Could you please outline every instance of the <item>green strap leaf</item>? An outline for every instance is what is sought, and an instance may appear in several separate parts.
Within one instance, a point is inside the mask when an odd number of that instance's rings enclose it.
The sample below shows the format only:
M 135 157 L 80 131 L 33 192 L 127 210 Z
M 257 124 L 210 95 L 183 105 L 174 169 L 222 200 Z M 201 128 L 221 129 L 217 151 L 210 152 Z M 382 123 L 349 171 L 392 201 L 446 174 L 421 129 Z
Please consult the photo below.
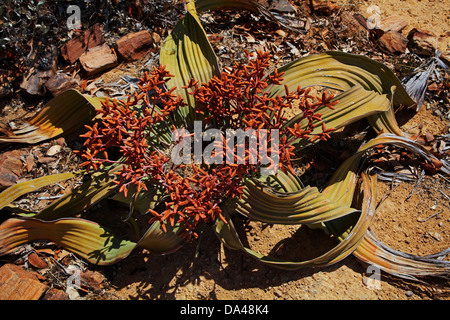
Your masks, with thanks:
M 315 224 L 320 223 L 353 213 L 358 211 L 351 208 L 331 201 L 319 192 L 317 188 L 309 186 L 293 192 L 280 192 L 264 186 L 259 186 L 248 180 L 241 199 L 237 201 L 237 212 L 255 220 L 273 224 Z
M 9 187 L 0 193 L 0 210 L 6 206 L 11 202 L 20 197 L 26 194 L 37 190 L 43 187 L 66 180 L 76 177 L 77 173 L 61 173 L 42 177 L 18 183 L 14 185 Z
M 382 270 L 400 277 L 417 280 L 416 276 L 433 276 L 448 275 L 450 271 L 450 262 L 440 260 L 436 257 L 420 257 L 393 250 L 378 240 L 371 230 L 367 229 L 363 238 L 360 244 L 353 253 L 358 258 L 363 261 L 380 267 Z M 329 199 L 340 203 L 344 205 L 349 205 L 355 191 L 354 186 L 358 174 L 357 169 L 364 158 L 368 150 L 378 145 L 393 145 L 407 149 L 429 161 L 435 159 L 431 153 L 415 142 L 405 137 L 402 137 L 391 134 L 383 134 L 371 140 L 359 149 L 357 153 L 343 163 L 330 180 L 323 192 Z M 354 227 L 356 220 L 354 216 L 349 215 L 337 219 L 328 221 L 324 223 L 327 229 L 341 241 L 354 232 Z M 441 170 L 446 173 L 450 172 L 450 165 L 444 161 Z M 374 184 L 372 193 L 376 194 L 376 187 Z
M 379 240 L 370 228 L 366 233 L 365 237 L 359 246 L 353 253 L 354 256 L 366 263 L 372 264 L 389 273 L 399 277 L 411 280 L 419 280 L 418 277 L 437 276 L 447 277 L 450 273 L 450 261 L 442 260 L 439 258 L 444 258 L 448 253 L 448 249 L 442 252 L 426 256 L 420 256 L 406 253 L 395 250 L 387 246 Z
M 316 112 L 323 113 L 323 121 L 316 121 L 317 130 L 320 129 L 321 122 L 325 121 L 328 127 L 339 128 L 357 120 L 368 117 L 377 132 L 390 132 L 398 135 L 402 133 L 393 114 L 393 106 L 403 105 L 409 107 L 414 105 L 414 101 L 410 98 L 395 75 L 384 65 L 366 57 L 340 52 L 331 51 L 301 58 L 278 69 L 279 73 L 284 72 L 282 84 L 287 86 L 290 91 L 296 90 L 298 86 L 305 88 L 316 86 L 333 89 L 342 92 L 333 99 L 339 101 L 332 110 L 326 107 L 322 107 Z M 281 95 L 284 91 L 284 86 L 274 86 L 270 92 L 271 96 Z M 297 115 L 286 125 L 291 125 L 300 121 L 302 115 Z
M 20 246 L 33 241 L 40 240 L 46 240 L 51 241 L 61 246 L 85 259 L 89 262 L 102 265 L 114 263 L 128 256 L 136 245 L 135 243 L 117 238 L 110 232 L 103 228 L 98 224 L 94 222 L 82 219 L 72 218 L 65 218 L 54 221 L 44 221 L 36 219 L 22 219 L 12 218 L 5 221 L 0 227 L 0 254 L 5 254 L 10 253 Z
M 289 261 L 268 256 L 259 253 L 248 247 L 244 246 L 230 218 L 227 208 L 224 208 L 223 213 L 227 223 L 220 221 L 216 221 L 214 230 L 219 239 L 229 248 L 237 250 L 242 250 L 252 257 L 263 263 L 279 268 L 291 270 L 308 267 L 321 267 L 333 264 L 345 258 L 357 248 L 363 237 L 369 225 L 374 213 L 375 203 L 375 198 L 371 193 L 370 185 L 376 182 L 376 180 L 365 175 L 364 174 L 361 192 L 363 196 L 360 202 L 361 208 L 361 213 L 358 218 L 353 230 L 350 234 L 332 249 L 319 257 L 313 259 L 302 261 Z
M 194 10 L 190 10 L 186 14 L 184 18 L 178 22 L 172 32 L 164 41 L 161 47 L 160 60 L 160 65 L 165 65 L 167 70 L 175 76 L 167 82 L 167 88 L 176 87 L 174 93 L 181 96 L 188 105 L 182 108 L 179 112 L 182 118 L 188 120 L 188 123 L 192 123 L 195 118 L 194 108 L 195 104 L 194 98 L 189 94 L 187 89 L 181 88 L 187 84 L 192 79 L 207 83 L 212 77 L 220 74 L 217 58 L 209 42 L 205 32 L 198 19 Z
M 106 198 L 117 192 L 118 188 L 114 182 L 114 178 L 110 172 L 98 172 L 92 175 L 92 179 L 84 183 L 55 201 L 35 215 L 34 217 L 43 220 L 53 220 L 65 217 L 71 217 L 85 210 L 101 200 Z
M 18 143 L 35 144 L 50 139 L 54 138 L 62 134 L 68 134 L 77 130 L 92 121 L 96 114 L 95 109 L 101 101 L 96 98 L 85 96 L 75 89 L 71 89 L 61 93 L 52 99 L 22 128 L 18 130 L 14 130 L 10 136 L 0 137 L 0 143 Z
M 155 254 L 163 254 L 173 252 L 179 248 L 183 238 L 178 235 L 179 229 L 175 228 L 167 227 L 167 232 L 163 232 L 160 227 L 159 223 L 152 224 L 144 235 L 137 243 L 117 237 L 105 228 L 95 222 L 78 218 L 63 218 L 52 221 L 45 221 L 33 218 L 27 219 L 10 218 L 0 225 L 0 255 L 8 254 L 16 250 L 20 246 L 38 240 L 45 240 L 53 242 L 76 254 L 82 258 L 94 264 L 105 265 L 109 265 L 117 262 L 127 257 L 137 246 L 146 249 Z

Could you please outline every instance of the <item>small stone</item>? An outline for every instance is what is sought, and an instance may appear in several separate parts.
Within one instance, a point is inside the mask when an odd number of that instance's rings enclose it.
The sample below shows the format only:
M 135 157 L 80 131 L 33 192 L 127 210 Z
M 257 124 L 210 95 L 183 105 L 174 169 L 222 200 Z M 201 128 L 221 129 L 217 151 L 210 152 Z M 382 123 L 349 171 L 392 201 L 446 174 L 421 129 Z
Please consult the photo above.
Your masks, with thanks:
M 285 36 L 286 38 L 287 33 L 284 31 L 280 29 L 274 32 L 276 33 L 276 34 L 284 38 Z
M 282 297 L 283 295 L 281 291 L 277 288 L 278 289 L 274 289 L 274 295 L 278 297 Z
M 114 52 L 108 45 L 104 44 L 90 49 L 81 55 L 79 59 L 81 65 L 88 75 L 92 75 L 97 74 L 112 68 L 118 65 L 117 57 Z
M 8 263 L 4 265 L 0 268 L 0 300 L 39 300 L 48 287 L 39 281 L 36 273 L 27 271 L 16 265 Z
M 104 43 L 104 38 L 102 32 L 102 27 L 98 24 L 96 24 L 88 30 L 70 40 L 64 45 L 60 48 L 61 54 L 66 61 L 73 63 L 80 58 L 80 56 L 84 53 L 89 49 L 97 46 Z
M 133 61 L 142 59 L 147 53 L 151 50 L 154 39 L 152 34 L 146 30 L 141 31 L 129 34 L 117 40 L 116 42 L 118 53 L 123 60 L 129 61 Z
M 405 292 L 405 294 L 408 298 L 409 297 L 413 296 L 414 293 L 410 290 L 409 290 Z
M 295 9 L 288 0 L 273 0 L 271 4 L 270 9 L 279 12 L 286 13 L 290 13 L 295 12 Z
M 32 253 L 28 255 L 28 262 L 33 266 L 39 269 L 42 269 L 48 267 L 48 265 L 37 253 L 33 252 Z
M 62 146 L 64 146 L 65 142 L 65 138 L 63 137 L 61 137 L 57 139 L 56 140 L 55 142 L 59 145 Z
M 56 158 L 52 157 L 39 157 L 38 160 L 39 163 L 43 164 L 50 163 L 57 160 Z
M 21 174 L 22 164 L 20 157 L 20 153 L 18 150 L 9 151 L 0 155 L 0 187 L 7 187 L 15 185 Z
M 429 232 L 429 235 L 433 237 L 434 239 L 438 241 L 442 241 L 443 239 L 441 235 L 439 234 L 441 233 L 435 232 Z
M 46 154 L 48 156 L 53 156 L 57 154 L 61 151 L 61 145 L 56 144 L 58 145 L 53 145 L 53 146 L 49 148 Z
M 160 43 L 161 41 L 161 37 L 157 32 L 153 32 L 152 34 L 152 38 L 155 44 L 156 43 Z
M 437 44 L 437 37 L 432 32 L 418 29 L 414 28 L 409 32 L 407 37 L 408 41 L 408 48 L 414 53 L 425 56 L 429 56 L 434 55 Z
M 58 289 L 52 288 L 46 293 L 42 299 L 43 300 L 69 300 L 69 298 L 68 294 L 63 291 Z
M 438 109 L 434 109 L 436 110 L 433 110 L 433 115 L 438 116 L 436 117 L 441 117 L 442 116 L 442 112 Z
M 387 18 L 386 18 L 381 21 L 381 28 L 384 32 L 393 31 L 399 32 L 404 29 L 407 25 L 407 22 L 401 18 L 396 16 L 391 16 Z
M 25 160 L 26 164 L 26 168 L 27 172 L 31 172 L 31 171 L 34 167 L 35 164 L 34 157 L 32 154 L 28 154 L 30 155 L 26 156 Z
M 60 93 L 69 89 L 78 88 L 79 86 L 79 81 L 76 79 L 66 74 L 62 73 L 57 73 L 48 80 L 45 84 L 46 89 L 54 96 L 58 95 Z
M 390 53 L 396 54 L 400 54 L 405 53 L 407 47 L 408 41 L 408 39 L 396 31 L 387 31 L 389 32 L 385 32 L 379 39 L 379 42 L 382 47 Z
M 96 271 L 92 271 L 88 270 L 89 271 L 83 272 L 80 275 L 82 286 L 86 285 L 88 288 L 92 288 L 94 290 L 98 290 L 102 288 L 102 283 L 104 282 L 105 278 L 102 274 Z
M 327 0 L 312 0 L 311 3 L 312 8 L 313 12 L 326 16 L 329 16 L 334 13 L 339 9 L 339 6 Z

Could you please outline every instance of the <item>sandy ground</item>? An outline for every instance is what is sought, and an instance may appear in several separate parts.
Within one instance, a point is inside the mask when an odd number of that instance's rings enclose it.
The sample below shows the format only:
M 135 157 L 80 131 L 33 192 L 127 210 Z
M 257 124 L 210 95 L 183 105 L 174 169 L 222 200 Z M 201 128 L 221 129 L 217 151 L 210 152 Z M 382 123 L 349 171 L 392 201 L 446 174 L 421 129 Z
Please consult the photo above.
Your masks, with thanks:
M 344 0 L 336 0 L 335 3 L 341 5 L 361 14 L 368 18 L 377 14 L 373 6 L 378 6 L 380 10 L 379 12 L 381 20 L 392 16 L 396 16 L 401 18 L 409 24 L 402 30 L 402 34 L 406 36 L 413 28 L 431 31 L 435 34 L 438 39 L 436 46 L 441 52 L 445 52 L 450 49 L 450 3 L 446 0 L 402 0 L 372 1 L 366 0 L 362 1 Z M 356 4 L 358 10 L 353 10 Z

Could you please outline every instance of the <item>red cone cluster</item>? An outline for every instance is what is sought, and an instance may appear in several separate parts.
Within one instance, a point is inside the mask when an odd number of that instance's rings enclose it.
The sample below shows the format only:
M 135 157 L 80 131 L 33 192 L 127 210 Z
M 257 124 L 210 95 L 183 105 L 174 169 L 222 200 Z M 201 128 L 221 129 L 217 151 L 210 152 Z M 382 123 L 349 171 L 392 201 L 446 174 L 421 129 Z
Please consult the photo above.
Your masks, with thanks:
M 195 235 L 195 229 L 200 222 L 207 223 L 220 219 L 225 222 L 220 206 L 224 198 L 241 197 L 244 188 L 242 181 L 247 177 L 257 175 L 263 159 L 258 158 L 257 163 L 250 163 L 251 153 L 245 141 L 245 159 L 241 159 L 234 153 L 234 163 L 225 163 L 209 165 L 175 166 L 167 154 L 167 150 L 161 150 L 152 145 L 149 138 L 150 133 L 157 133 L 158 125 L 171 123 L 171 115 L 176 109 L 186 106 L 181 98 L 173 93 L 175 89 L 165 90 L 165 86 L 169 78 L 173 76 L 162 66 L 149 73 L 145 73 L 139 84 L 140 93 L 128 96 L 127 101 L 105 100 L 98 112 L 98 121 L 91 126 L 86 126 L 88 132 L 84 134 L 86 150 L 80 154 L 84 160 L 83 165 L 89 170 L 97 170 L 101 165 L 119 163 L 123 165 L 117 173 L 117 183 L 126 196 L 129 184 L 136 185 L 138 191 L 149 187 L 161 189 L 167 196 L 163 202 L 164 209 L 157 213 L 156 209 L 148 210 L 153 216 L 149 222 L 159 221 L 165 231 L 167 222 L 171 225 L 180 224 L 187 238 Z M 220 77 L 214 77 L 207 83 L 200 84 L 192 79 L 185 87 L 190 90 L 196 101 L 196 112 L 204 119 L 205 125 L 224 131 L 228 129 L 265 129 L 268 133 L 267 140 L 271 144 L 257 148 L 266 147 L 267 151 L 278 150 L 281 170 L 292 170 L 290 158 L 293 154 L 293 142 L 298 139 L 319 139 L 326 140 L 333 129 L 326 129 L 324 123 L 321 133 L 313 135 L 314 121 L 320 121 L 322 116 L 315 111 L 322 106 L 332 107 L 337 102 L 331 102 L 332 96 L 323 95 L 319 97 L 310 96 L 310 91 L 299 88 L 293 92 L 289 92 L 286 86 L 284 96 L 272 96 L 269 89 L 282 83 L 282 75 L 275 71 L 266 77 L 266 71 L 269 67 L 270 55 L 259 51 L 256 58 L 246 64 L 238 63 L 222 72 Z M 306 126 L 295 125 L 291 127 L 286 126 L 287 119 L 286 111 L 294 106 L 299 109 L 307 123 Z M 279 131 L 279 141 L 272 141 L 270 132 L 275 129 Z M 225 155 L 226 137 L 221 141 L 215 141 L 223 146 L 221 157 Z M 112 150 L 119 151 L 118 161 L 110 159 Z M 191 169 L 189 174 L 184 174 L 182 169 Z

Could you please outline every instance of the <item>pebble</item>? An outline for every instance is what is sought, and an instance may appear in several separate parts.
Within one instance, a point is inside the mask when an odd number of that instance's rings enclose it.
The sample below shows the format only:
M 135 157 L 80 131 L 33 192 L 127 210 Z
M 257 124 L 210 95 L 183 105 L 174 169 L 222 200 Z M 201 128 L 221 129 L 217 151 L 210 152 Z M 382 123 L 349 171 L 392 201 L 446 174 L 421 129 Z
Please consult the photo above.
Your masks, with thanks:
M 414 293 L 410 290 L 409 290 L 405 292 L 406 296 L 409 297 L 413 296 Z
M 49 156 L 53 156 L 57 154 L 61 151 L 61 145 L 53 145 L 53 146 L 48 149 L 50 150 L 48 150 L 46 155 Z
M 274 291 L 274 295 L 278 297 L 282 297 L 282 293 L 279 289 L 275 289 Z
M 438 241 L 442 241 L 443 239 L 441 235 L 439 234 L 441 233 L 435 232 L 429 232 L 429 233 L 434 239 Z
M 438 109 L 436 109 L 433 111 L 433 115 L 440 117 L 442 116 L 442 112 Z

